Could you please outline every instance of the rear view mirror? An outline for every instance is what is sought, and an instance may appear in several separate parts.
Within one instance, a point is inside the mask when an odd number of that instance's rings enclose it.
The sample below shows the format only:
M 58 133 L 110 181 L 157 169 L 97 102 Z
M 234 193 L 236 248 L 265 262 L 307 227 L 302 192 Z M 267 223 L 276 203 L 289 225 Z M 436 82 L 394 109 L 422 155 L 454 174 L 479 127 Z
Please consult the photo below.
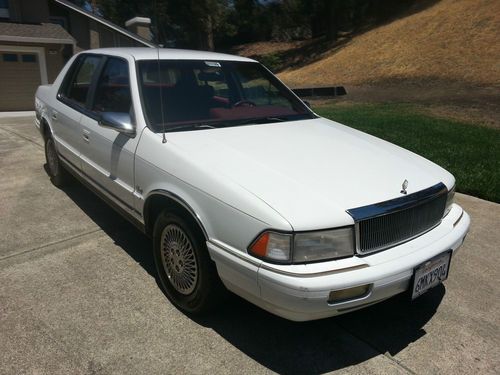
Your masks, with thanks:
M 132 122 L 131 116 L 127 113 L 117 112 L 103 112 L 99 120 L 99 125 L 103 127 L 113 129 L 119 132 L 127 135 L 131 137 L 134 137 L 136 133 L 135 128 Z
M 218 72 L 202 71 L 197 76 L 199 81 L 210 82 L 224 82 L 224 77 L 221 72 L 217 71 Z

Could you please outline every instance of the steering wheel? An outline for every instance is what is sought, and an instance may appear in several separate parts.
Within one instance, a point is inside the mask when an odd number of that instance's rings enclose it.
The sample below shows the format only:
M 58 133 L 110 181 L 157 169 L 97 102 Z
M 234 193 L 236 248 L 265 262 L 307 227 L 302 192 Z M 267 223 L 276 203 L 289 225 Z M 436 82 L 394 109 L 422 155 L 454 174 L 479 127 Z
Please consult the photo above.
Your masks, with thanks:
M 241 100 L 237 102 L 233 105 L 233 107 L 248 106 L 255 107 L 256 105 L 257 104 L 252 101 L 248 100 Z

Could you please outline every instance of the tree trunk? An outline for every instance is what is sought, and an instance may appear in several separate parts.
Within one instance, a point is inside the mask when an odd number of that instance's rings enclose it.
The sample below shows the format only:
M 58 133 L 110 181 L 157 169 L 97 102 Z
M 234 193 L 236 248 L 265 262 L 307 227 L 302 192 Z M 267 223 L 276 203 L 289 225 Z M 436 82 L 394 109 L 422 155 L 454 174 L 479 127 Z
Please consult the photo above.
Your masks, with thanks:
M 329 0 L 326 4 L 326 36 L 328 40 L 333 41 L 337 40 L 338 26 L 338 18 L 337 9 L 335 1 Z
M 212 17 L 208 14 L 205 19 L 201 19 L 197 29 L 197 45 L 198 49 L 203 50 L 214 51 L 214 37 L 212 21 Z
M 209 51 L 214 51 L 215 48 L 214 43 L 214 39 L 213 22 L 212 17 L 211 15 L 207 15 L 206 26 L 206 41 L 207 47 Z

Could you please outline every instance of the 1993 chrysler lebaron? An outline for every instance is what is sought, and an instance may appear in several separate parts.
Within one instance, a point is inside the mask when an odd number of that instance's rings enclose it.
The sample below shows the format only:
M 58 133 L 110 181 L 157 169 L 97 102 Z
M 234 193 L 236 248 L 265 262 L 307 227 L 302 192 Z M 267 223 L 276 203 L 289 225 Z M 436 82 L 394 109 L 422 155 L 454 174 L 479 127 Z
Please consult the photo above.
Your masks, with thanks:
M 84 51 L 71 59 L 52 85 L 40 86 L 36 94 L 36 123 L 44 139 L 49 176 L 56 187 L 65 184 L 69 171 L 153 239 L 156 269 L 166 295 L 178 308 L 187 313 L 204 313 L 217 304 L 222 286 L 278 316 L 297 321 L 317 319 L 352 311 L 406 291 L 414 299 L 447 278 L 451 258 L 462 244 L 470 224 L 469 216 L 453 201 L 455 180 L 449 172 L 421 157 L 390 143 L 318 116 L 263 66 L 251 59 L 216 53 L 169 49 L 119 48 Z

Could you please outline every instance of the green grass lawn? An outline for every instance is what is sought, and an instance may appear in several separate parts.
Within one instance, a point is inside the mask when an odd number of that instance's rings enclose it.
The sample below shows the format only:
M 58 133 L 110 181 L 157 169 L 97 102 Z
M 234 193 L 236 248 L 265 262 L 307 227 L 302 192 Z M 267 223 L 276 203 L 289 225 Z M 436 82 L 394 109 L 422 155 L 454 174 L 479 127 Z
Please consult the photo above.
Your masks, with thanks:
M 410 105 L 396 104 L 334 104 L 317 106 L 313 109 L 320 115 L 381 138 L 412 151 L 438 164 L 453 173 L 457 180 L 457 191 L 496 202 L 500 202 L 500 130 L 493 129 L 447 119 L 439 118 L 424 114 L 422 110 Z

